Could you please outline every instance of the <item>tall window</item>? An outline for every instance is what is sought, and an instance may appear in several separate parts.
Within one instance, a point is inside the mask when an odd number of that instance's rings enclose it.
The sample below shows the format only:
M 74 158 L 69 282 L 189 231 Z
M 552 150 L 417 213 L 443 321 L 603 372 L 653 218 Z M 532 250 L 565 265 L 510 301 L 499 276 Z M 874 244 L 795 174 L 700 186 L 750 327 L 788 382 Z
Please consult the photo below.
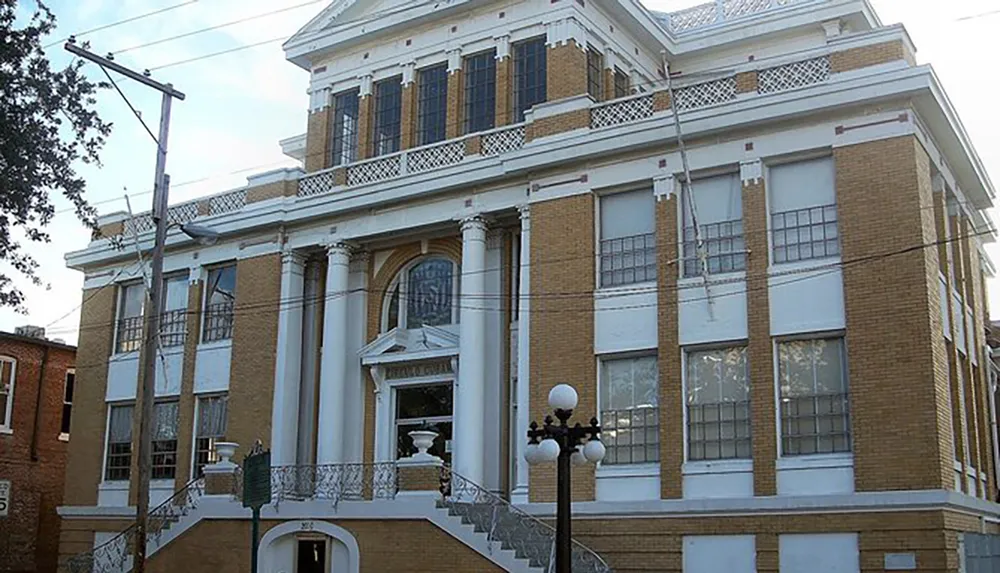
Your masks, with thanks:
M 214 268 L 209 271 L 205 300 L 205 307 L 202 338 L 203 342 L 231 339 L 233 330 L 235 297 L 236 289 L 236 265 L 228 265 L 227 266 Z
M 495 51 L 492 50 L 464 58 L 463 64 L 465 81 L 465 133 L 472 133 L 492 129 L 495 124 L 495 106 L 496 72 Z
M 588 94 L 596 101 L 601 101 L 603 98 L 603 56 L 599 51 L 589 45 L 586 52 L 587 58 L 587 86 Z
M 610 287 L 656 280 L 655 207 L 653 195 L 650 189 L 605 195 L 600 198 L 600 287 Z
M 399 275 L 395 285 L 390 289 L 384 329 L 389 330 L 396 327 L 411 329 L 419 328 L 425 325 L 436 326 L 454 323 L 456 310 L 454 302 L 457 285 L 457 269 L 455 263 L 447 259 L 439 257 L 431 257 L 420 261 Z
M 17 361 L 11 357 L 0 356 L 0 429 L 11 430 L 12 424 L 14 388 L 16 377 L 16 369 Z
M 513 54 L 514 78 L 513 86 L 514 122 L 520 122 L 524 120 L 524 112 L 534 105 L 546 101 L 547 95 L 547 54 L 545 40 L 545 36 L 513 44 Z
M 451 462 L 451 454 L 449 444 L 452 438 L 453 394 L 453 384 L 448 383 L 423 386 L 412 386 L 400 387 L 395 390 L 396 410 L 395 424 L 397 445 L 397 458 L 408 457 L 417 451 L 408 432 L 430 427 L 439 433 L 428 453 L 443 458 L 446 462 Z
M 188 279 L 187 274 L 170 276 L 165 281 L 165 287 L 164 306 L 159 325 L 160 333 L 160 342 L 163 347 L 170 347 L 183 346 L 186 338 Z
M 447 63 L 418 70 L 418 102 L 417 145 L 426 145 L 444 140 L 446 136 L 447 106 L 447 88 L 448 78 Z
M 68 437 L 70 432 L 70 427 L 75 379 L 75 369 L 68 369 L 66 373 L 64 389 L 63 404 L 61 415 L 60 434 L 62 436 Z
M 383 155 L 399 151 L 400 147 L 401 119 L 401 113 L 402 105 L 401 100 L 402 90 L 401 77 L 394 77 L 376 83 L 374 87 L 375 97 L 375 106 L 373 127 L 374 131 L 372 142 L 374 156 Z
M 657 358 L 653 355 L 629 358 L 603 360 L 599 391 L 602 432 L 601 437 L 607 447 L 607 453 L 603 464 L 621 464 L 650 463 L 659 461 L 658 387 Z
M 152 464 L 151 479 L 174 479 L 176 473 L 178 425 L 179 417 L 178 400 L 155 403 L 154 409 L 155 424 L 153 431 Z
M 127 481 L 130 476 L 132 437 L 132 418 L 134 406 L 130 404 L 125 405 L 114 405 L 109 408 L 109 415 L 108 434 L 106 451 L 107 455 L 105 466 L 105 481 Z
M 194 476 L 201 477 L 205 466 L 218 462 L 215 446 L 216 442 L 224 440 L 227 422 L 228 395 L 218 395 L 213 396 L 199 397 L 197 405 L 198 413 L 197 417 L 195 465 Z
M 769 168 L 769 182 L 773 260 L 776 264 L 796 261 L 840 256 L 840 251 L 833 160 L 829 157 L 774 166 Z
M 711 274 L 746 270 L 746 251 L 743 233 L 741 181 L 737 173 L 720 176 L 696 180 L 682 196 L 683 222 L 683 240 L 682 251 L 684 277 L 701 276 L 703 263 Z M 699 229 L 696 235 L 694 223 L 696 218 Z M 700 253 L 698 246 L 698 238 L 703 245 Z
M 789 456 L 843 452 L 851 451 L 849 399 L 844 354 L 843 338 L 822 338 L 810 340 L 795 340 L 780 342 L 778 346 L 782 455 Z
M 615 99 L 625 97 L 630 94 L 629 83 L 629 75 L 616 67 L 614 71 L 614 89 Z
M 118 321 L 116 332 L 116 352 L 121 353 L 138 351 L 142 345 L 143 325 L 143 312 L 145 297 L 145 285 L 141 282 L 120 285 L 119 290 Z
M 358 131 L 359 89 L 354 89 L 333 95 L 333 107 L 332 152 L 331 165 L 335 166 L 349 164 L 357 159 Z
M 687 353 L 686 391 L 688 438 L 688 459 L 692 461 L 743 458 L 751 458 L 751 434 L 746 346 L 694 351 Z

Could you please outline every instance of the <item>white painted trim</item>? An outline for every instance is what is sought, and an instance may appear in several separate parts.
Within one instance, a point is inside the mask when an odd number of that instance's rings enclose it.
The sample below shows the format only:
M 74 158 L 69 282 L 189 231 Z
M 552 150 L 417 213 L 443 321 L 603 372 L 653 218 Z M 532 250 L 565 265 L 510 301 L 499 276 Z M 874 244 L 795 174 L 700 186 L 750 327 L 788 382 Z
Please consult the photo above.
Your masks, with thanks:
M 854 457 L 853 453 L 847 453 L 845 454 L 823 454 L 800 456 L 793 456 L 779 457 L 776 461 L 776 470 L 826 469 L 837 468 L 853 467 L 854 463 Z
M 258 549 L 258 561 L 264 563 L 272 544 L 282 537 L 302 533 L 321 533 L 340 542 L 347 548 L 349 563 L 346 573 L 357 573 L 360 569 L 360 553 L 359 546 L 354 536 L 347 530 L 332 523 L 320 520 L 316 521 L 309 521 L 298 520 L 284 522 L 268 530 L 261 539 Z
M 641 464 L 627 464 L 599 465 L 596 470 L 596 477 L 601 478 L 632 477 L 660 477 L 660 467 L 659 463 L 643 463 Z
M 10 378 L 10 382 L 6 398 L 6 406 L 2 423 L 0 423 L 0 431 L 6 434 L 13 434 L 13 426 L 12 422 L 14 401 L 14 396 L 16 384 L 18 360 L 15 357 L 7 355 L 0 355 L 0 363 L 5 362 L 11 364 Z M 2 371 L 2 366 L 0 366 L 0 371 Z

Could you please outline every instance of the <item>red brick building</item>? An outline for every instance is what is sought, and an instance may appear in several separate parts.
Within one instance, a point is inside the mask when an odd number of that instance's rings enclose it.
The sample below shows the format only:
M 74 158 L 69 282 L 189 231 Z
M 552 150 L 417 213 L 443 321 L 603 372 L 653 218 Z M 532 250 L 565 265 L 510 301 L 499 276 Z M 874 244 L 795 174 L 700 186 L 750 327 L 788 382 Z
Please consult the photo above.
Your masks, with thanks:
M 50 572 L 56 570 L 60 523 L 57 508 L 62 502 L 76 357 L 75 347 L 37 337 L 0 332 L 0 572 Z M 6 497 L 6 513 L 3 507 Z

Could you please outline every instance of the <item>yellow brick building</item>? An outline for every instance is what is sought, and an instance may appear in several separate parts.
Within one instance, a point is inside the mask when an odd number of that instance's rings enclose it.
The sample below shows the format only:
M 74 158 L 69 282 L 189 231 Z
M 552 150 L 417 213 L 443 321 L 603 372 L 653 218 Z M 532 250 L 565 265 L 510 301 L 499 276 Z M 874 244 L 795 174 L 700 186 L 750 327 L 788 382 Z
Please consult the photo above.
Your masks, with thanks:
M 603 462 L 573 467 L 575 571 L 763 572 L 986 571 L 999 556 L 995 421 L 985 296 L 994 188 L 943 89 L 901 26 L 884 26 L 864 0 L 719 0 L 668 15 L 649 11 L 636 0 L 534 0 L 423 2 L 335 0 L 283 46 L 288 60 L 311 74 L 307 132 L 280 143 L 302 166 L 252 176 L 245 187 L 170 208 L 172 221 L 194 221 L 221 234 L 217 245 L 199 246 L 175 230 L 168 235 L 154 434 L 152 571 L 248 570 L 249 511 L 240 506 L 238 461 L 258 439 L 272 452 L 272 505 L 264 509 L 259 563 L 266 572 L 544 571 L 551 559 L 555 468 L 525 463 L 528 422 L 545 418 L 549 389 L 568 382 L 579 392 L 575 420 L 598 419 L 607 453 Z M 69 571 L 124 571 L 134 528 L 136 401 L 143 322 L 141 273 L 118 235 L 151 242 L 152 218 L 104 215 L 101 236 L 66 260 L 86 275 L 60 557 Z

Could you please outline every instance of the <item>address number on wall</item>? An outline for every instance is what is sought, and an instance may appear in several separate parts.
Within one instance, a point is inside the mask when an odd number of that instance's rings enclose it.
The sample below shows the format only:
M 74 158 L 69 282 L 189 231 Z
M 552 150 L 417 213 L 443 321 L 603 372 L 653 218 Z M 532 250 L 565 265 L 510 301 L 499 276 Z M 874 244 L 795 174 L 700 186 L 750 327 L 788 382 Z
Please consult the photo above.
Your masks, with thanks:
M 0 517 L 7 517 L 9 512 L 10 502 L 10 495 L 11 489 L 9 480 L 0 480 Z

